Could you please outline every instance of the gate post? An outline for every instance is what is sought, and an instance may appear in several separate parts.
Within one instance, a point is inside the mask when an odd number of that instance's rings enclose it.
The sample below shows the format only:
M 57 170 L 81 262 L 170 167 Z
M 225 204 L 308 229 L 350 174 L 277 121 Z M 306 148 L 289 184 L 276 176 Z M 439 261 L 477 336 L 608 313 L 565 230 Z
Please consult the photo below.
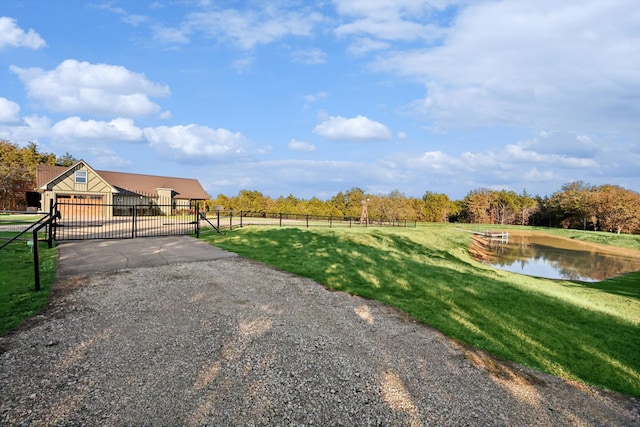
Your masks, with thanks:
M 137 210 L 137 205 L 135 204 L 133 205 L 132 218 L 132 233 L 131 238 L 135 238 L 137 233 L 136 226 L 137 220 L 136 222 Z
M 57 212 L 54 212 L 54 208 L 53 199 L 49 199 L 49 212 L 50 218 L 49 216 L 48 235 L 48 247 L 52 249 L 52 243 L 54 238 L 53 234 L 55 229 L 54 223 L 58 224 L 57 223 Z
M 200 218 L 199 205 L 199 201 L 195 199 L 195 207 L 194 211 L 195 215 L 196 237 L 199 238 L 200 236 Z M 206 215 L 206 213 L 203 214 Z

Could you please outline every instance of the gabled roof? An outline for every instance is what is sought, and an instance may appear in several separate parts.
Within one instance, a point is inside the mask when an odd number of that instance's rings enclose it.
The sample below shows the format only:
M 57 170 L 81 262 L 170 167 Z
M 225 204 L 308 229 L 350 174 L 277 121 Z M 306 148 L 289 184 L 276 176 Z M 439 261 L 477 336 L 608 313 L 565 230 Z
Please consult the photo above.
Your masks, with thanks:
M 36 170 L 37 190 L 45 191 L 51 182 L 58 179 L 65 179 L 64 175 L 68 174 L 83 167 L 88 169 L 94 173 L 108 185 L 109 185 L 114 193 L 118 191 L 115 187 L 107 182 L 89 165 L 84 160 L 80 160 L 68 167 L 62 166 L 38 165 Z M 39 181 L 42 174 L 43 181 Z
M 171 189 L 177 198 L 184 199 L 206 200 L 210 198 L 197 179 L 192 179 L 139 174 L 118 172 L 94 170 L 101 178 L 120 193 L 125 194 L 132 194 L 156 197 L 158 188 Z M 64 173 L 75 165 L 70 167 L 43 165 L 38 165 L 36 174 L 37 188 L 41 188 Z

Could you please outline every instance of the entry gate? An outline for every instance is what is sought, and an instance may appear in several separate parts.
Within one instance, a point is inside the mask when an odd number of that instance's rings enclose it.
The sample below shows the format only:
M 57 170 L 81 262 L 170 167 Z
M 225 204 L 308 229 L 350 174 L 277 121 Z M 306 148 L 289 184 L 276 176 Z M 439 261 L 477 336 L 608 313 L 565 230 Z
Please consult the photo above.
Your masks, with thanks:
M 191 200 L 189 204 L 176 208 L 174 204 L 134 205 L 114 205 L 89 203 L 72 199 L 58 200 L 54 206 L 57 216 L 54 226 L 54 239 L 59 240 L 115 239 L 177 235 L 199 235 L 199 201 Z

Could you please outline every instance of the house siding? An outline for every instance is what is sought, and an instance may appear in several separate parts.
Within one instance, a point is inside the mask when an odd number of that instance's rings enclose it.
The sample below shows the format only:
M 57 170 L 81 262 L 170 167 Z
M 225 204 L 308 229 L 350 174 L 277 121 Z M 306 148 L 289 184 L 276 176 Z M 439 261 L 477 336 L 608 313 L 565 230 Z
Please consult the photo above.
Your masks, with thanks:
M 69 169 L 53 166 L 44 166 L 38 170 L 38 188 L 42 195 L 42 209 L 48 210 L 51 202 L 76 203 L 87 205 L 86 211 L 91 211 L 91 215 L 114 216 L 132 215 L 134 211 L 138 215 L 171 215 L 175 212 L 189 209 L 191 200 L 203 200 L 209 197 L 196 179 L 189 179 L 93 170 L 85 161 L 81 160 Z M 86 183 L 76 183 L 76 171 L 86 171 Z M 70 209 L 67 214 L 74 216 Z M 98 204 L 103 211 L 98 212 Z M 81 207 L 76 212 L 83 212 Z

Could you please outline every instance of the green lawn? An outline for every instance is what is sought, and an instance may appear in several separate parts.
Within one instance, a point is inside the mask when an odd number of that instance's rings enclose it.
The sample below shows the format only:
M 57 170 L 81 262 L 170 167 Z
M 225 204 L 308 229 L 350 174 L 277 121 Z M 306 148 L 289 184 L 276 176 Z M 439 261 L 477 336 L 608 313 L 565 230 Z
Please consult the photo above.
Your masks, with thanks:
M 48 249 L 46 242 L 39 242 L 39 247 L 41 290 L 36 293 L 34 282 L 34 267 L 33 254 L 24 241 L 17 241 L 0 250 L 0 334 L 3 334 L 15 328 L 25 320 L 41 311 L 47 302 L 56 271 L 56 248 Z
M 213 244 L 288 271 L 311 278 L 331 288 L 383 302 L 396 307 L 447 335 L 502 357 L 569 379 L 577 380 L 640 397 L 640 271 L 594 284 L 536 278 L 497 270 L 474 261 L 469 254 L 470 234 L 454 230 L 454 226 L 433 224 L 416 228 L 316 229 L 249 227 L 203 238 Z M 640 248 L 637 236 L 622 236 L 613 243 L 623 246 Z M 617 235 L 590 232 L 608 237 Z

